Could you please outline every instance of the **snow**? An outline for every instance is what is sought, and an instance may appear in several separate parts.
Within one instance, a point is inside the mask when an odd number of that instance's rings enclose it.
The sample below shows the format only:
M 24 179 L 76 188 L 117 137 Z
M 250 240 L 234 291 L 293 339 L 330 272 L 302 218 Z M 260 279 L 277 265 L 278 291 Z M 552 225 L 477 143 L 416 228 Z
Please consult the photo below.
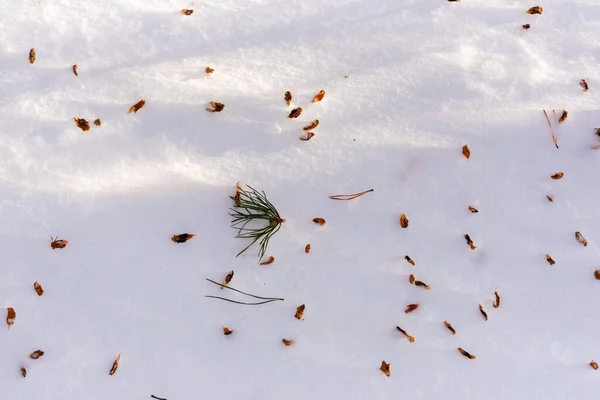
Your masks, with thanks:
M 596 0 L 492 1 L 301 0 L 137 1 L 0 0 L 0 205 L 0 306 L 16 309 L 15 325 L 0 331 L 0 385 L 5 399 L 149 399 L 151 394 L 171 400 L 200 398 L 223 399 L 580 399 L 600 396 L 599 375 L 588 363 L 600 360 L 598 311 L 600 282 L 594 279 L 600 253 L 599 156 L 594 128 L 600 126 L 598 107 L 600 7 Z M 259 266 L 255 247 L 235 258 L 247 241 L 235 239 L 228 212 L 237 181 L 264 190 L 286 221 L 267 249 L 275 263 Z M 249 307 L 203 297 L 210 294 L 247 302 L 248 298 L 206 282 L 205 277 L 221 282 L 230 270 L 236 271 L 230 286 L 259 296 L 284 297 L 285 301 Z M 303 114 L 290 120 L 283 95 L 289 89 Z M 102 119 L 103 125 L 83 133 L 71 118 Z M 334 201 L 327 196 L 354 193 L 373 188 L 373 192 L 350 201 Z M 321 120 L 311 141 L 299 141 L 311 119 Z M 555 149 L 542 109 L 548 110 L 561 148 Z M 171 236 L 185 231 L 198 235 L 182 245 L 171 242 Z M 70 241 L 65 249 L 50 249 L 50 235 Z M 222 113 L 205 112 L 209 100 L 226 104 Z M 432 286 L 430 292 L 409 284 L 410 274 Z M 570 110 L 567 120 L 559 125 L 551 111 Z M 293 318 L 298 305 L 307 304 L 303 322 Z M 143 97 L 147 104 L 135 114 L 126 111 Z M 383 359 L 392 365 L 390 378 L 378 370 Z M 524 13 L 532 5 L 543 5 L 543 16 Z M 410 344 L 395 328 L 400 326 L 417 339 Z M 322 88 L 327 92 L 322 103 L 309 103 Z M 585 248 L 574 239 L 577 230 L 590 242 Z M 500 308 L 491 307 L 496 287 L 502 299 Z M 107 373 L 120 352 L 119 370 L 111 376 Z M 459 355 L 458 346 L 477 356 L 473 361 Z M 39 348 L 46 354 L 35 361 L 26 356 Z M 398 225 L 402 212 L 410 219 L 407 230 Z M 478 248 L 470 251 L 463 236 L 468 233 Z M 39 298 L 32 287 L 37 280 L 46 291 Z M 403 312 L 409 303 L 421 304 L 411 315 Z M 27 60 L 31 47 L 38 53 L 33 66 Z M 454 336 L 442 325 L 445 319 L 458 331 Z M 460 152 L 465 143 L 472 152 L 468 161 Z M 480 302 L 490 317 L 486 323 L 477 307 Z M 584 77 L 591 87 L 587 94 L 578 84 Z M 313 224 L 313 217 L 326 218 L 326 226 Z M 191 17 L 180 14 L 182 7 L 195 10 Z M 413 267 L 403 259 L 407 254 L 417 263 Z M 224 337 L 221 325 L 235 331 Z M 561 181 L 549 176 L 564 171 Z M 280 339 L 296 341 L 286 348 Z M 546 253 L 557 262 L 549 266 Z

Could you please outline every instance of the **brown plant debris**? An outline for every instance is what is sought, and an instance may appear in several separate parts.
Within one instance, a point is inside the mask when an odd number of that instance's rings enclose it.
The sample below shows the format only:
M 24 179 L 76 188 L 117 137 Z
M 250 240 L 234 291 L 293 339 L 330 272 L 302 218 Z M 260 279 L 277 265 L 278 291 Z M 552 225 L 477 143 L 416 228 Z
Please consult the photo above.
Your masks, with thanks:
M 308 243 L 305 247 L 305 253 L 308 253 L 306 254 L 310 253 L 311 247 L 310 243 L 309 245 Z
M 150 397 L 157 400 L 167 400 L 166 398 L 156 397 L 158 396 L 152 395 Z
M 306 133 L 306 137 L 300 137 L 298 138 L 302 141 L 308 141 L 313 137 L 315 136 L 315 133 L 310 131 Z
M 599 366 L 598 368 L 598 363 L 594 361 L 591 361 L 589 365 L 595 370 L 598 370 Z
M 186 15 L 187 16 L 192 15 L 194 11 L 195 10 L 189 9 L 182 9 L 182 14 Z
M 531 25 L 529 24 L 524 24 L 523 23 L 522 28 L 526 30 L 530 29 Z
M 580 81 L 580 85 L 584 91 L 584 92 L 588 92 L 589 91 L 589 87 L 588 84 L 585 79 L 581 79 Z
M 558 121 L 561 123 L 565 121 L 567 119 L 568 115 L 568 110 L 564 109 L 563 109 L 562 113 Z
M 386 363 L 385 361 L 382 361 L 380 368 L 380 369 L 386 376 L 390 377 L 391 375 L 390 367 L 390 363 Z
M 564 173 L 562 172 L 558 172 L 552 175 L 551 176 L 552 179 L 556 180 L 560 180 L 564 175 Z
M 479 308 L 480 312 L 483 316 L 486 322 L 488 320 L 488 316 L 484 309 L 482 304 L 479 304 Z
M 141 99 L 141 100 L 132 106 L 129 110 L 128 114 L 134 112 L 132 113 L 137 113 L 138 110 L 145 106 L 146 102 L 144 99 Z
M 275 260 L 274 256 L 269 256 L 268 259 L 262 262 L 260 262 L 260 265 L 265 266 L 263 265 L 268 265 L 272 264 Z
M 406 256 L 404 257 L 407 262 L 414 266 L 416 265 L 414 261 L 415 260 L 412 260 L 408 255 L 404 255 Z
M 230 283 L 234 276 L 234 272 L 232 269 L 226 276 L 221 287 L 220 286 L 221 290 L 227 285 Z
M 468 210 L 472 213 L 479 213 L 479 210 L 474 207 L 470 206 L 468 206 Z
M 7 309 L 7 313 L 6 322 L 9 328 L 13 325 L 16 318 L 16 313 L 14 309 L 15 308 L 9 307 Z
M 497 288 L 494 293 L 495 299 L 493 306 L 494 308 L 498 308 L 500 305 L 501 300 Z
M 38 296 L 42 296 L 44 292 L 44 291 L 41 285 L 36 280 L 33 285 L 34 289 Z
M 290 91 L 286 91 L 284 95 L 284 99 L 286 103 L 288 106 L 291 105 L 291 104 L 293 97 L 291 92 Z
M 600 128 L 595 128 L 595 134 L 600 137 Z
M 449 322 L 445 321 L 444 320 L 444 324 L 447 329 L 453 334 L 451 335 L 455 335 L 456 333 L 455 329 L 452 326 Z
M 240 207 L 241 206 L 240 197 L 243 190 L 239 183 L 240 182 L 236 183 L 236 192 L 234 198 L 234 203 L 236 207 Z
M 415 278 L 413 274 L 410 274 L 409 276 L 409 280 L 410 284 L 414 284 L 415 280 Z
M 473 242 L 468 234 L 465 234 L 464 237 L 471 250 L 474 250 L 478 247 L 474 245 L 474 242 Z
M 205 72 L 208 74 L 212 74 L 215 70 L 209 66 L 208 66 L 205 68 Z
M 539 14 L 541 15 L 543 12 L 543 8 L 540 6 L 534 6 L 532 7 L 525 12 L 528 14 L 532 14 L 530 15 Z
M 213 113 L 216 112 L 222 112 L 225 106 L 223 103 L 215 102 L 216 101 L 212 101 L 208 104 L 210 104 L 212 108 L 206 108 L 206 111 L 209 112 Z
M 344 195 L 335 195 L 329 196 L 330 199 L 339 200 L 351 200 L 359 197 L 367 193 L 375 191 L 373 190 L 375 189 L 369 189 L 359 193 Z
M 36 58 L 36 53 L 34 49 L 35 48 L 31 48 L 29 54 L 29 60 L 30 64 L 33 64 L 35 62 Z
M 312 103 L 316 103 L 321 101 L 324 97 L 326 93 L 325 90 L 320 90 L 320 92 L 316 95 L 313 98 L 311 102 Z
M 184 243 L 196 236 L 196 234 L 184 233 L 180 234 L 177 234 L 172 236 L 171 240 L 175 243 Z
M 232 334 L 233 332 L 233 330 L 231 330 L 227 327 L 226 326 L 222 326 L 223 334 L 227 336 L 228 335 Z
M 102 125 L 102 121 L 99 119 L 95 119 L 93 123 L 95 124 L 93 125 L 100 126 Z
M 88 121 L 82 118 L 75 118 L 77 117 L 73 118 L 73 119 L 76 123 L 77 126 L 84 131 L 89 131 L 90 129 L 90 125 Z
M 588 242 L 587 241 L 579 231 L 578 231 L 576 232 L 575 233 L 575 237 L 578 242 L 582 244 L 584 245 L 582 246 L 587 246 Z
M 400 224 L 402 228 L 407 228 L 409 224 L 409 220 L 408 219 L 404 213 L 402 213 L 400 217 Z
M 410 335 L 404 330 L 398 326 L 395 328 L 404 335 L 403 336 L 411 343 L 414 343 L 415 340 L 413 336 Z
M 462 148 L 462 153 L 465 158 L 469 159 L 471 154 L 469 147 L 466 145 L 465 144 Z
M 294 340 L 290 339 L 283 338 L 282 341 L 282 343 L 286 346 L 290 346 L 294 344 Z
M 319 226 L 324 226 L 326 223 L 325 219 L 318 217 L 312 219 L 315 224 L 321 225 Z
M 411 304 L 407 305 L 405 309 L 405 313 L 410 313 L 417 309 L 419 306 L 418 302 L 417 304 Z
M 409 282 L 414 285 L 417 286 L 422 287 L 427 290 L 430 290 L 430 287 L 426 284 L 423 282 L 419 280 L 415 280 L 415 278 L 413 274 L 410 274 L 409 277 Z
M 54 238 L 51 235 L 51 241 L 50 245 L 52 249 L 61 249 L 66 247 L 68 243 L 68 240 L 58 239 L 58 236 Z
M 33 352 L 28 356 L 31 359 L 38 359 L 44 355 L 45 354 L 44 351 L 40 350 L 37 350 Z
M 476 356 L 471 354 L 463 349 L 459 347 L 458 350 L 464 357 L 471 359 L 476 359 Z
M 596 270 L 595 272 L 594 270 L 594 275 L 595 279 L 600 280 L 600 270 Z
M 27 374 L 27 372 L 25 368 L 23 367 L 20 368 L 21 374 L 24 378 L 25 378 Z
M 297 107 L 297 108 L 292 109 L 287 118 L 297 118 L 301 115 L 302 111 L 302 109 L 301 107 Z
M 319 121 L 320 120 L 316 119 L 312 121 L 311 122 L 311 123 L 303 128 L 303 130 L 308 131 L 309 131 L 315 128 L 319 125 Z
M 78 66 L 79 65 L 75 64 L 72 66 L 72 70 L 75 76 L 78 76 Z
M 554 130 L 545 109 L 543 109 L 543 113 L 544 113 L 546 119 L 551 131 L 551 134 L 553 142 L 556 148 L 559 149 L 557 138 L 555 134 Z
M 298 306 L 296 310 L 295 317 L 295 318 L 299 320 L 303 320 L 303 314 L 305 310 L 305 304 L 301 304 L 303 305 Z
M 555 264 L 555 262 L 551 257 L 550 255 L 546 254 L 546 259 L 547 261 L 551 266 Z
M 553 202 L 554 201 L 552 196 L 548 195 L 545 197 L 547 198 L 549 202 Z
M 117 357 L 113 363 L 111 370 L 109 371 L 109 375 L 114 375 L 114 374 L 117 370 L 119 366 L 119 363 L 121 355 L 120 352 Z

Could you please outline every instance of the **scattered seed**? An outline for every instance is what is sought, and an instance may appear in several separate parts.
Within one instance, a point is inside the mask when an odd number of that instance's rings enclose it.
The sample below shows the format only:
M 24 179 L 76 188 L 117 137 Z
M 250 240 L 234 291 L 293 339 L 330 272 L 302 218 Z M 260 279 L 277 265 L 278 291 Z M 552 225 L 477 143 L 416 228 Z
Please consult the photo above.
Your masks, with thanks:
M 293 97 L 291 92 L 290 91 L 286 91 L 284 95 L 284 99 L 287 105 L 289 106 L 291 104 L 292 100 Z
M 551 257 L 550 255 L 546 254 L 546 258 L 547 262 L 551 265 L 554 265 L 555 263 L 555 262 Z
M 586 239 L 584 238 L 580 232 L 575 232 L 575 237 L 577 241 L 585 246 L 587 246 L 588 243 Z
M 452 335 L 455 335 L 456 333 L 455 329 L 453 328 L 451 324 L 446 321 L 444 321 L 444 325 L 445 325 L 447 329 L 451 331 Z
M 315 136 L 314 132 L 309 132 L 311 131 L 307 132 L 307 136 L 304 138 L 305 137 L 300 137 L 298 138 L 302 141 L 308 141 L 313 137 Z
M 385 363 L 387 362 L 383 361 L 382 362 L 380 369 L 385 375 L 389 377 L 391 376 L 390 367 L 390 363 Z
M 595 272 L 594 270 L 594 275 L 595 279 L 600 280 L 600 270 L 596 270 Z
M 305 253 L 308 253 L 306 254 L 310 253 L 311 247 L 310 243 L 309 245 L 308 243 L 305 247 Z
M 415 286 L 422 287 L 426 290 L 430 290 L 430 287 L 426 284 L 423 282 L 419 280 L 416 280 L 414 283 Z
M 303 305 L 298 306 L 296 310 L 295 317 L 295 318 L 299 320 L 303 320 L 303 314 L 305 310 L 305 304 L 301 304 Z
M 409 224 L 409 220 L 408 219 L 404 213 L 402 213 L 400 217 L 400 224 L 402 228 L 407 228 Z
M 466 145 L 465 144 L 462 148 L 462 153 L 465 158 L 469 159 L 470 157 L 470 150 L 468 146 Z
M 76 122 L 76 124 L 77 126 L 84 131 L 89 131 L 90 127 L 90 125 L 88 121 L 82 118 L 76 118 L 76 117 L 72 119 Z
M 130 108 L 128 113 L 137 113 L 138 110 L 145 106 L 145 102 L 146 103 L 144 99 L 141 99 L 140 101 L 135 104 Z
M 476 356 L 471 354 L 463 349 L 459 347 L 458 350 L 464 357 L 471 359 L 476 359 Z
M 113 363 L 111 370 L 109 371 L 109 375 L 111 375 L 111 376 L 116 372 L 118 368 L 121 355 L 120 352 L 117 357 Z
M 495 302 L 494 300 L 493 306 L 494 308 L 498 308 L 500 305 L 501 300 L 497 288 L 494 293 L 495 297 Z
M 415 278 L 413 274 L 410 274 L 409 276 L 409 280 L 410 284 L 414 284 L 415 280 Z
M 561 123 L 565 121 L 567 119 L 568 115 L 568 110 L 564 109 L 559 119 L 559 123 Z
M 404 330 L 398 326 L 395 328 L 404 335 L 403 336 L 407 338 L 410 343 L 414 343 L 415 340 L 413 336 L 410 335 Z
M 181 234 L 173 235 L 171 239 L 174 243 L 184 243 L 189 240 L 196 236 L 196 234 L 183 233 Z
M 547 198 L 549 202 L 553 202 L 554 200 L 552 199 L 554 198 L 549 195 L 547 195 L 546 198 Z
M 51 242 L 50 244 L 52 249 L 61 249 L 67 246 L 68 242 L 68 240 L 59 240 L 58 237 L 54 238 L 51 235 Z
M 232 279 L 234 275 L 234 271 L 232 269 L 226 276 L 223 282 L 223 286 L 219 287 L 222 289 L 231 282 Z
M 41 285 L 36 281 L 33 286 L 35 291 L 36 292 L 38 296 L 42 296 L 44 292 L 44 291 Z
M 479 213 L 479 210 L 471 206 L 468 206 L 469 211 L 472 213 Z
M 99 119 L 95 119 L 93 123 L 95 124 L 93 125 L 100 126 L 102 125 L 102 121 Z
M 588 92 L 589 88 L 589 87 L 585 79 L 581 79 L 580 81 L 580 85 L 585 92 Z
M 29 53 L 29 60 L 30 64 L 33 64 L 35 62 L 36 58 L 36 53 L 34 49 L 35 48 L 31 48 L 30 52 Z
M 316 95 L 314 97 L 311 102 L 312 103 L 320 102 L 324 97 L 325 95 L 325 90 L 320 90 L 320 92 Z
M 311 122 L 311 123 L 303 128 L 303 130 L 308 131 L 309 131 L 315 128 L 319 125 L 319 121 L 320 120 L 316 119 L 312 121 Z
M 269 256 L 268 259 L 262 262 L 260 262 L 260 265 L 268 265 L 272 264 L 275 260 L 276 259 L 272 256 Z
M 72 70 L 75 76 L 78 76 L 78 70 L 77 72 L 78 66 L 79 65 L 75 64 L 72 66 Z
M 551 178 L 555 180 L 560 180 L 564 175 L 564 173 L 562 172 L 558 172 L 558 173 L 551 175 Z
M 405 312 L 406 313 L 410 313 L 417 309 L 419 306 L 419 304 L 410 304 L 406 307 Z
M 282 341 L 282 343 L 286 346 L 292 346 L 290 345 L 294 344 L 294 340 L 290 339 L 283 338 Z
M 287 118 L 296 118 L 300 116 L 302 112 L 302 108 L 301 107 L 297 107 L 292 110 L 291 111 L 289 114 Z
M 29 358 L 34 359 L 34 360 L 39 358 L 43 356 L 45 354 L 44 351 L 40 350 L 37 350 L 33 352 L 29 355 Z
M 209 112 L 213 113 L 216 112 L 222 112 L 225 106 L 223 103 L 215 102 L 216 101 L 212 101 L 209 103 L 212 107 L 212 109 L 210 108 L 206 108 L 206 111 Z
M 182 9 L 182 13 L 187 16 L 192 15 L 194 11 L 195 10 L 190 9 Z
M 16 319 L 16 313 L 14 309 L 15 308 L 9 307 L 7 309 L 7 313 L 6 322 L 9 328 L 14 324 L 14 320 Z
M 524 24 L 523 23 L 522 28 L 526 30 L 530 29 L 531 25 L 529 24 Z
M 407 262 L 414 266 L 416 265 L 414 261 L 407 255 L 404 257 Z
M 229 335 L 233 333 L 233 330 L 231 330 L 227 327 L 226 326 L 222 326 L 223 334 L 225 335 Z
M 205 72 L 208 74 L 210 74 L 214 72 L 215 70 L 209 66 L 208 65 L 205 69 Z
M 595 134 L 600 137 L 600 128 L 595 128 Z
M 313 222 L 316 224 L 321 225 L 319 226 L 324 226 L 326 223 L 325 219 L 318 217 L 317 218 L 313 218 Z
M 23 367 L 20 368 L 21 374 L 24 377 L 26 377 L 27 373 L 26 369 Z
M 486 321 L 488 320 L 488 316 L 486 312 L 485 312 L 482 304 L 479 304 L 479 309 L 485 320 Z
M 466 239 L 467 243 L 471 249 L 471 250 L 475 250 L 477 247 L 477 245 L 476 247 L 468 234 L 465 234 L 464 237 Z
M 535 14 L 542 14 L 543 12 L 543 8 L 540 6 L 534 6 L 532 7 L 525 12 L 532 15 Z
M 597 363 L 595 361 L 591 361 L 589 365 L 595 370 L 599 370 L 597 369 L 599 368 Z

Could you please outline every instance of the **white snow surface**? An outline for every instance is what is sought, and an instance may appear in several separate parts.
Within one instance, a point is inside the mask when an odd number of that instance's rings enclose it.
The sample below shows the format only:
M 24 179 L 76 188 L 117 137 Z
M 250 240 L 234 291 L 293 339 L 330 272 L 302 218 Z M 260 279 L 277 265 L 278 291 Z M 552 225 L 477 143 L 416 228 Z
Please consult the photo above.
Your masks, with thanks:
M 591 399 L 600 397 L 600 373 L 588 364 L 600 360 L 600 282 L 593 277 L 600 264 L 600 149 L 593 128 L 600 127 L 599 4 L 597 0 L 544 1 L 504 0 L 288 0 L 133 1 L 0 0 L 0 299 L 2 310 L 0 337 L 0 398 L 8 400 L 149 399 L 151 394 L 171 400 L 208 399 L 288 400 L 331 399 Z M 236 182 L 263 190 L 286 220 L 267 248 L 275 263 L 260 267 L 256 247 L 235 258 L 248 241 L 237 239 L 228 214 Z M 259 296 L 284 297 L 285 301 L 249 307 L 204 297 L 211 294 L 245 302 L 250 299 L 207 282 L 205 277 L 221 282 L 230 270 L 236 271 L 230 286 Z M 82 132 L 71 118 L 101 119 L 104 125 Z M 311 141 L 299 141 L 311 119 L 321 120 Z M 327 196 L 372 190 L 352 201 L 334 201 Z M 185 231 L 198 235 L 183 245 L 171 242 L 171 236 Z M 560 147 L 555 149 L 542 109 L 548 110 Z M 65 249 L 50 249 L 50 234 L 70 241 Z M 209 100 L 226 104 L 222 113 L 205 112 Z M 18 314 L 10 330 L 3 322 L 8 306 Z M 429 292 L 408 282 L 411 273 L 431 287 Z M 135 114 L 126 111 L 142 97 L 147 104 Z M 551 110 L 559 113 L 568 108 L 568 119 L 559 125 Z M 286 117 L 295 105 L 305 110 L 297 120 Z M 298 305 L 307 305 L 302 322 L 293 317 Z M 410 344 L 395 328 L 400 326 L 417 339 Z M 391 364 L 390 378 L 379 371 L 382 359 Z M 525 14 L 532 5 L 543 5 L 543 15 Z M 321 88 L 327 92 L 320 104 L 309 102 Z M 293 106 L 286 106 L 282 95 L 289 90 L 294 94 Z M 122 359 L 114 376 L 108 373 L 118 353 Z M 577 230 L 590 242 L 586 248 L 574 239 Z M 473 361 L 459 355 L 458 346 L 477 356 Z M 499 309 L 492 307 L 496 287 L 502 299 Z M 37 280 L 46 292 L 39 298 L 32 287 Z M 478 248 L 470 251 L 463 234 L 469 234 Z M 46 354 L 35 361 L 27 356 L 39 348 Z M 399 226 L 402 212 L 410 219 L 407 230 Z M 421 304 L 412 314 L 403 312 L 409 303 Z M 33 66 L 27 59 L 31 47 L 38 53 Z M 454 336 L 442 325 L 445 319 L 458 331 Z M 586 94 L 578 83 L 583 77 L 591 86 Z M 490 316 L 487 323 L 478 310 L 480 302 Z M 461 155 L 462 145 L 470 146 L 470 160 Z M 326 218 L 325 227 L 312 222 L 313 217 Z M 182 7 L 195 10 L 191 16 L 181 15 Z M 223 336 L 222 325 L 235 331 Z M 564 171 L 561 181 L 549 176 Z M 286 348 L 281 338 L 296 341 Z M 549 266 L 546 253 L 557 262 Z

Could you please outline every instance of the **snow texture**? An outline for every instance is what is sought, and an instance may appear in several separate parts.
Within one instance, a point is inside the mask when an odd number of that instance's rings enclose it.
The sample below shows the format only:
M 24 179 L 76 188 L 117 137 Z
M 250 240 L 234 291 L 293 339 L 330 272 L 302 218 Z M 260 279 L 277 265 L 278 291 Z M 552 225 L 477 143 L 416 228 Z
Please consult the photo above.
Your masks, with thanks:
M 0 398 L 10 400 L 149 399 L 151 394 L 171 400 L 206 399 L 292 400 L 321 399 L 591 399 L 600 397 L 600 375 L 588 363 L 600 360 L 600 281 L 594 279 L 600 251 L 600 149 L 593 129 L 600 126 L 599 1 L 438 0 L 217 0 L 177 2 L 170 0 L 22 1 L 0 0 L 0 300 L 2 309 L 15 308 L 15 325 L 0 330 Z M 267 249 L 276 262 L 260 267 L 254 248 L 235 258 L 248 241 L 235 239 L 228 212 L 237 181 L 264 190 L 286 221 Z M 249 307 L 204 297 L 213 294 L 247 302 L 245 297 L 206 282 L 205 277 L 221 282 L 230 270 L 236 271 L 231 286 L 257 295 L 286 298 L 281 302 Z M 82 132 L 72 118 L 101 119 L 104 125 Z M 327 196 L 371 189 L 375 190 L 351 201 L 334 201 Z M 299 141 L 304 126 L 314 119 L 321 120 L 311 141 Z M 542 109 L 547 109 L 561 148 L 555 149 Z M 50 249 L 50 235 L 70 241 L 65 249 Z M 198 236 L 178 245 L 169 238 L 185 231 Z M 205 112 L 210 100 L 226 104 L 222 113 Z M 430 286 L 430 292 L 409 284 L 410 273 Z M 552 111 L 570 110 L 567 120 L 559 125 Z M 299 119 L 286 118 L 293 106 L 304 108 Z M 302 322 L 293 317 L 298 305 L 307 304 Z M 417 339 L 410 344 L 395 328 L 400 326 Z M 142 97 L 147 104 L 136 113 L 126 113 Z M 543 5 L 542 16 L 524 13 L 533 5 Z M 107 374 L 119 352 L 121 365 L 114 375 Z M 383 359 L 390 364 L 390 378 L 378 370 Z M 323 88 L 327 94 L 319 104 L 309 102 Z M 459 355 L 459 346 L 477 356 L 473 361 Z M 46 354 L 35 361 L 26 356 L 39 348 Z M 289 89 L 295 98 L 288 108 L 282 97 Z M 585 247 L 574 239 L 579 230 L 590 243 Z M 496 287 L 502 299 L 500 308 L 492 308 Z M 32 287 L 37 280 L 46 292 L 39 298 Z M 469 234 L 478 249 L 470 251 L 463 234 Z M 410 219 L 408 229 L 399 227 L 402 212 Z M 403 313 L 409 303 L 421 304 L 413 313 Z M 442 324 L 446 319 L 458 331 L 454 336 Z M 478 310 L 481 302 L 490 317 L 487 323 Z M 31 47 L 38 55 L 33 65 L 27 60 Z M 470 160 L 460 154 L 465 144 L 471 149 Z M 589 93 L 578 85 L 582 77 L 589 83 Z M 311 222 L 314 217 L 325 218 L 324 227 Z M 235 331 L 225 337 L 221 325 Z M 564 171 L 561 181 L 549 176 Z M 282 337 L 296 341 L 284 347 Z M 549 266 L 546 253 L 557 262 Z

